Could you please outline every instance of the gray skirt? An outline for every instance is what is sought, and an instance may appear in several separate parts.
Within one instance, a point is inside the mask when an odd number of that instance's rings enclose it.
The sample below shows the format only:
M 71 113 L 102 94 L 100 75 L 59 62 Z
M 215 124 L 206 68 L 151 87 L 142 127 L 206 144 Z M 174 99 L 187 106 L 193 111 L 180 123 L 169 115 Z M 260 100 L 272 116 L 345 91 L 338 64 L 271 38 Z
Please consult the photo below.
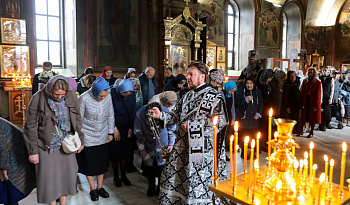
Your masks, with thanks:
M 48 203 L 54 201 L 60 197 L 64 195 L 73 195 L 77 193 L 77 187 L 76 189 L 77 180 L 78 166 L 76 160 L 75 153 L 66 154 L 60 149 L 56 151 L 49 153 L 49 151 L 45 151 L 39 147 L 39 164 L 35 165 L 36 174 L 37 190 L 37 199 L 38 203 Z

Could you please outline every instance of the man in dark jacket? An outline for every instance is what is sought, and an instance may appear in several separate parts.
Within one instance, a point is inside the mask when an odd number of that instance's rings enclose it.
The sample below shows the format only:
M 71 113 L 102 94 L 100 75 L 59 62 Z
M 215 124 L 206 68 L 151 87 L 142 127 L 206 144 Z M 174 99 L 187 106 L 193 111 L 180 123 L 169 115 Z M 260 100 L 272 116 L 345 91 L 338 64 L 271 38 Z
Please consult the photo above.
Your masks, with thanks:
M 39 85 L 41 84 L 45 84 L 45 82 L 39 79 L 39 77 L 40 73 L 39 73 L 35 74 L 35 75 L 33 79 L 32 88 L 32 95 L 34 95 L 39 89 Z M 44 61 L 42 66 L 43 70 L 44 71 L 53 69 L 52 68 L 52 63 L 48 61 Z
M 342 129 L 343 127 L 341 114 L 339 112 L 340 108 L 339 103 L 339 99 L 340 89 L 341 85 L 338 78 L 339 78 L 339 74 L 337 70 L 333 70 L 332 73 L 332 75 L 334 83 L 334 93 L 331 108 L 332 117 L 336 117 L 336 118 L 338 122 L 338 129 Z
M 329 124 L 331 119 L 331 105 L 333 100 L 334 90 L 334 81 L 332 77 L 330 75 L 327 67 L 324 67 L 323 70 L 321 77 L 320 75 L 320 80 L 322 84 L 323 94 L 322 99 L 323 97 L 322 103 L 322 107 L 323 111 L 321 117 L 321 123 L 319 129 L 319 130 L 324 131 L 326 131 L 326 128 L 331 129 L 332 129 L 331 125 Z
M 149 66 L 145 68 L 145 70 L 138 78 L 140 82 L 141 86 L 142 93 L 143 97 L 143 105 L 149 104 L 148 103 L 148 102 L 153 96 L 157 94 L 158 88 L 158 84 L 156 78 L 154 77 L 155 73 L 155 69 L 153 67 Z

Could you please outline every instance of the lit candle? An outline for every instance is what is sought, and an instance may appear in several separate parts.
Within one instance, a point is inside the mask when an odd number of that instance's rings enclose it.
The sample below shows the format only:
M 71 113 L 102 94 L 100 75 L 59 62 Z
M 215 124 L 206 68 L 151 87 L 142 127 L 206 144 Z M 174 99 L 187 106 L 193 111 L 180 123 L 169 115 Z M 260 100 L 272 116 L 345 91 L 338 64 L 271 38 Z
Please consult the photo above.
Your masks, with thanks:
M 314 144 L 311 140 L 310 145 L 309 156 L 310 154 L 309 158 L 310 170 L 310 176 L 312 176 L 312 172 L 313 158 L 313 152 Z
M 249 138 L 247 135 L 244 140 L 244 176 L 246 175 L 247 169 L 247 152 L 248 148 Z
M 268 141 L 271 142 L 271 133 L 272 119 L 273 111 L 271 107 L 269 111 L 268 126 Z M 271 154 L 271 146 L 269 142 L 268 147 L 268 158 L 270 158 Z
M 298 174 L 297 170 L 299 165 L 299 162 L 296 160 L 294 160 L 294 170 L 293 177 L 296 178 L 297 176 L 297 172 Z
M 280 192 L 280 191 L 282 187 L 282 181 L 280 180 L 278 180 L 276 186 L 276 193 L 275 204 L 277 205 L 278 203 Z
M 256 182 L 257 184 L 256 179 L 258 176 L 259 168 L 259 164 L 257 158 L 254 162 L 254 175 L 253 190 L 253 195 L 254 197 Z
M 333 173 L 334 161 L 332 158 L 330 161 L 330 166 L 329 181 L 328 192 L 331 193 L 332 191 L 332 187 Z
M 306 187 L 307 182 L 308 172 L 308 163 L 307 159 L 304 159 L 304 175 L 305 183 L 304 183 Z
M 345 142 L 343 142 L 342 147 L 343 152 L 342 153 L 341 169 L 340 185 L 340 188 L 339 193 L 340 197 L 342 197 L 343 189 L 344 177 L 345 171 L 346 155 L 347 146 Z
M 233 140 L 234 136 L 232 135 L 230 139 L 230 171 L 231 169 L 230 174 L 231 182 L 232 184 L 231 183 L 232 187 L 234 185 L 234 181 L 233 166 Z M 236 155 L 235 156 L 236 158 Z
M 301 183 L 302 180 L 302 178 L 303 174 L 302 176 L 304 162 L 301 158 L 300 160 L 299 167 L 299 180 Z
M 261 133 L 259 132 L 258 131 L 257 137 L 256 150 L 258 163 L 259 165 L 259 141 Z
M 316 171 L 318 167 L 317 168 L 317 164 L 315 164 L 312 166 L 313 172 L 313 178 L 312 176 L 313 180 L 313 187 L 315 187 L 315 181 L 316 175 Z
M 237 120 L 234 124 L 234 149 L 235 147 L 234 152 L 234 186 L 236 186 L 237 178 L 237 152 L 238 148 L 237 150 L 238 144 L 238 122 Z
M 319 179 L 319 190 L 318 201 L 318 205 L 320 205 L 321 199 L 321 195 L 323 183 L 325 179 L 325 175 L 326 174 L 322 173 Z
M 324 155 L 325 165 L 325 181 L 327 181 L 328 177 L 328 156 L 326 155 Z
M 277 130 L 274 134 L 274 139 L 276 143 L 277 141 L 278 134 Z M 276 144 L 274 147 L 274 152 L 276 152 Z
M 251 142 L 251 149 L 250 164 L 249 179 L 249 186 L 251 186 L 253 175 L 253 167 L 254 155 L 255 141 L 254 138 Z
M 217 175 L 217 125 L 216 127 L 218 120 L 218 116 L 215 116 L 213 122 L 214 140 L 214 178 L 213 178 L 215 186 L 216 186 L 218 178 Z
M 308 172 L 307 168 L 308 164 L 307 162 L 308 156 L 308 152 L 304 152 L 304 166 L 305 170 L 304 168 L 304 173 L 306 177 L 308 176 Z M 310 166 L 311 168 L 311 165 Z
M 295 155 L 295 147 L 294 143 L 295 143 L 294 139 L 291 139 L 292 144 L 293 142 L 292 149 L 292 156 L 294 159 Z

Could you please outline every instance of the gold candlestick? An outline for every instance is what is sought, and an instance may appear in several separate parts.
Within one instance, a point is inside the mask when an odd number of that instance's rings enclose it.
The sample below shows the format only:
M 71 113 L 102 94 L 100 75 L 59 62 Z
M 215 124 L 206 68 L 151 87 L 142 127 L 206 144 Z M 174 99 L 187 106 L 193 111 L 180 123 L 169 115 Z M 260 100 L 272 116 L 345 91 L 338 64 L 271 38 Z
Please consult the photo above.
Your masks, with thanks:
M 280 194 L 281 196 L 280 191 L 282 187 L 282 181 L 280 180 L 278 180 L 276 186 L 276 191 L 275 195 L 276 193 L 275 197 L 276 196 L 275 200 L 275 204 L 277 205 L 279 200 L 279 198 Z
M 342 153 L 341 170 L 340 184 L 339 197 L 343 198 L 343 188 L 344 180 L 345 168 L 346 158 L 346 154 L 347 146 L 345 142 L 343 142 L 342 147 L 343 152 Z
M 249 140 L 249 136 L 246 136 L 244 140 L 244 179 L 246 179 L 247 167 L 247 153 Z
M 216 125 L 218 121 L 218 116 L 215 116 L 213 122 L 214 140 L 214 176 L 213 178 L 215 186 L 217 185 L 218 178 L 217 175 L 217 127 Z
M 310 154 L 309 158 L 310 170 L 310 176 L 312 176 L 312 172 L 313 158 L 313 152 L 314 144 L 311 140 L 310 145 L 309 156 Z
M 292 156 L 294 159 L 295 155 L 295 146 L 296 145 L 292 145 Z M 295 143 L 294 139 L 291 139 L 291 142 L 294 144 Z
M 271 107 L 269 111 L 268 126 L 268 141 L 271 142 L 271 132 L 272 120 L 273 110 Z M 271 146 L 269 142 L 268 144 L 268 156 L 269 160 L 271 156 Z
M 277 130 L 274 134 L 274 141 L 277 142 L 278 133 Z M 273 149 L 275 150 L 272 152 L 276 152 L 276 144 Z

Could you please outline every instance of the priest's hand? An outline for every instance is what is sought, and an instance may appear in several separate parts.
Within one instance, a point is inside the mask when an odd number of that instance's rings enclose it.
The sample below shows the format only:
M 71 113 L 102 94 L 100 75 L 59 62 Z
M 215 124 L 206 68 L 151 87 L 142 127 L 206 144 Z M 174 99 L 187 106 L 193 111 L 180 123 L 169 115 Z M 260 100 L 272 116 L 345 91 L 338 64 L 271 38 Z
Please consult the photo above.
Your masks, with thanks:
M 185 123 L 184 121 L 181 125 L 181 129 L 182 128 L 184 132 L 188 132 L 188 125 L 187 120 Z
M 39 154 L 34 154 L 36 155 L 29 155 L 29 161 L 34 164 L 38 164 L 39 162 Z
M 148 112 L 149 112 L 151 117 L 156 118 L 158 118 L 156 119 L 160 118 L 160 110 L 156 107 L 154 107 L 148 110 Z
M 7 170 L 5 169 L 0 169 L 0 181 L 7 181 L 8 179 Z

